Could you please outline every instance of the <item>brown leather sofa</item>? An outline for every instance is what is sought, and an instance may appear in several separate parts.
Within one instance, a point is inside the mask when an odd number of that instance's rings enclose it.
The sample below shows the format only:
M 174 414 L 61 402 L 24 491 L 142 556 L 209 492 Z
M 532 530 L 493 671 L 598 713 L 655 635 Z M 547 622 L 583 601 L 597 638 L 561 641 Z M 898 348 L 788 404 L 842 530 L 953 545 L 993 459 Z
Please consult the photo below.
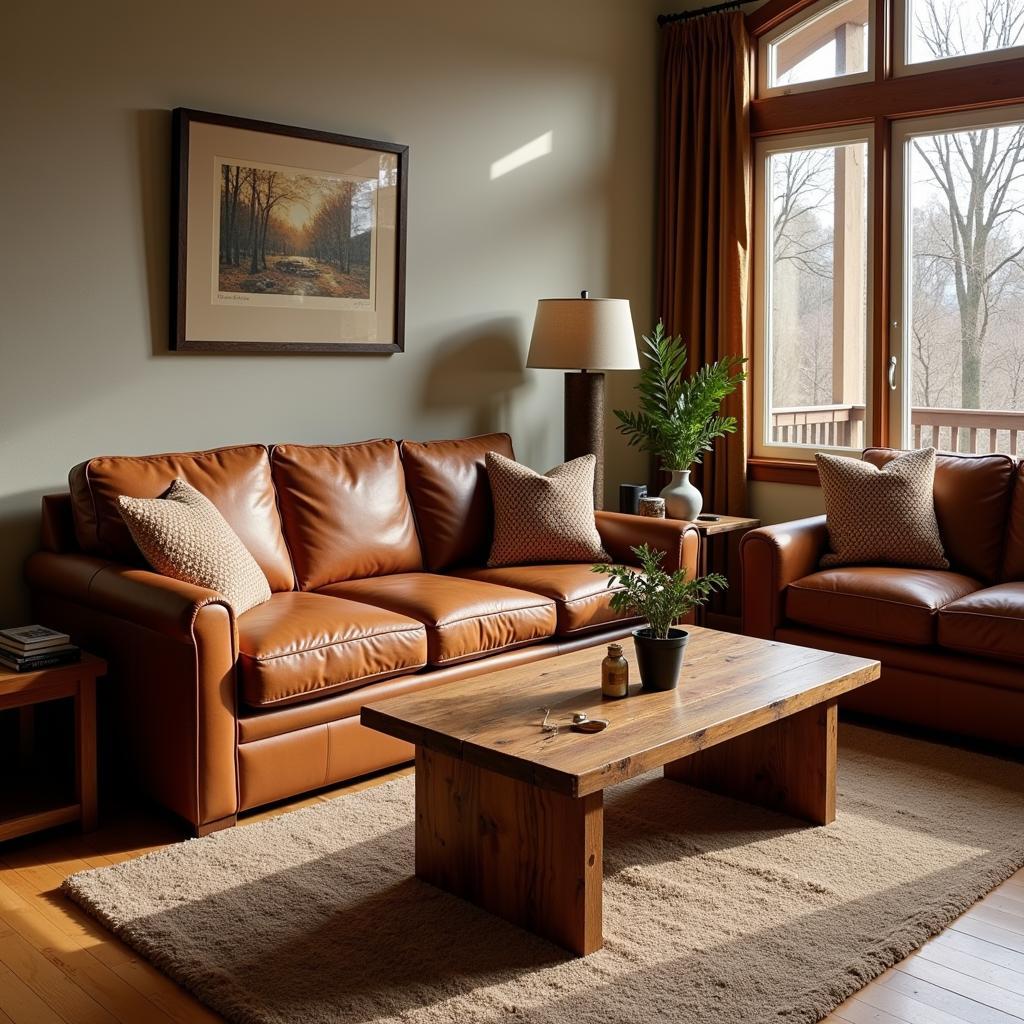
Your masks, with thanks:
M 826 518 L 822 516 L 750 531 L 741 543 L 744 630 L 747 634 L 799 645 L 879 659 L 883 665 L 880 680 L 845 697 L 846 707 L 900 721 L 1018 746 L 1024 745 L 1024 464 L 1002 455 L 942 455 L 937 457 L 934 491 L 936 514 L 951 567 L 949 571 L 872 566 L 819 570 L 818 563 L 827 546 Z M 862 457 L 880 467 L 900 453 L 886 449 L 868 449 Z
M 361 704 L 622 637 L 634 625 L 611 612 L 606 579 L 577 564 L 485 569 L 493 515 L 483 458 L 489 449 L 514 457 L 509 436 L 497 434 L 457 441 L 421 443 L 380 440 L 339 446 L 249 445 L 188 454 L 95 458 L 71 470 L 70 493 L 43 499 L 43 550 L 29 558 L 27 574 L 37 620 L 68 631 L 81 645 L 109 658 L 121 742 L 141 786 L 202 833 L 233 824 L 238 812 L 410 760 L 412 747 L 359 725 Z M 274 594 L 270 601 L 236 618 L 219 594 L 147 570 L 117 511 L 117 495 L 158 496 L 176 476 L 184 478 L 211 498 L 264 570 Z M 696 568 L 698 535 L 685 524 L 598 511 L 595 523 L 612 558 L 632 563 L 631 547 L 645 541 L 667 552 L 666 566 Z

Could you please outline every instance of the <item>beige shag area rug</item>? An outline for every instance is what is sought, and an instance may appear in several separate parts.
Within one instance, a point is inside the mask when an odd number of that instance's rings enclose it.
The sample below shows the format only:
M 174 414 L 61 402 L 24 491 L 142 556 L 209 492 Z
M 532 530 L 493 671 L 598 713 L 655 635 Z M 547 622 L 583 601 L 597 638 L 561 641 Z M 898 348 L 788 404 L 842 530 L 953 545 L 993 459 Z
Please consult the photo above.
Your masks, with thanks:
M 408 778 L 67 879 L 66 892 L 149 960 L 230 1020 L 242 1022 L 526 1022 L 534 1024 L 813 1022 L 936 932 L 1024 864 L 1024 765 L 856 727 L 842 728 L 838 822 L 822 829 L 650 775 L 606 792 L 605 949 L 585 959 L 570 958 L 556 947 L 413 878 L 413 778 Z

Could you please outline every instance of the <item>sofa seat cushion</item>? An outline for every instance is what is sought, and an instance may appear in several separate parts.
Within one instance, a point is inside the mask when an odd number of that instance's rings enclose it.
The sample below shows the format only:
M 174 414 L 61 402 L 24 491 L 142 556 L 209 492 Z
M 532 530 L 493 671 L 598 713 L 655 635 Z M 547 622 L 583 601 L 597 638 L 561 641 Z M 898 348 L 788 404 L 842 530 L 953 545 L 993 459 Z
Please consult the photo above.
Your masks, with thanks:
M 938 640 L 942 647 L 1016 663 L 1024 663 L 1024 581 L 1004 584 L 980 590 L 948 605 L 939 611 Z
M 426 626 L 429 664 L 437 666 L 465 661 L 553 636 L 557 625 L 554 601 L 540 595 L 483 582 L 427 573 L 406 573 L 333 584 L 318 593 L 369 603 L 422 623 Z
M 622 587 L 609 587 L 607 577 L 596 575 L 587 564 L 547 564 L 538 566 L 520 566 L 489 569 L 470 569 L 456 571 L 455 576 L 506 586 L 539 594 L 554 601 L 557 613 L 557 631 L 559 635 L 568 635 L 616 622 L 632 622 L 640 620 L 615 613 L 610 606 L 610 596 Z
M 249 706 L 264 707 L 295 703 L 350 689 L 397 674 L 416 671 L 426 665 L 427 643 L 425 628 L 419 621 L 371 605 L 317 594 L 292 592 L 273 595 L 270 600 L 238 617 L 238 673 L 241 697 Z
M 928 646 L 936 642 L 936 617 L 939 609 L 980 589 L 982 585 L 973 578 L 949 571 L 882 567 L 847 567 L 822 571 L 800 579 L 789 586 L 786 593 L 786 615 L 791 621 L 847 635 L 911 645 Z

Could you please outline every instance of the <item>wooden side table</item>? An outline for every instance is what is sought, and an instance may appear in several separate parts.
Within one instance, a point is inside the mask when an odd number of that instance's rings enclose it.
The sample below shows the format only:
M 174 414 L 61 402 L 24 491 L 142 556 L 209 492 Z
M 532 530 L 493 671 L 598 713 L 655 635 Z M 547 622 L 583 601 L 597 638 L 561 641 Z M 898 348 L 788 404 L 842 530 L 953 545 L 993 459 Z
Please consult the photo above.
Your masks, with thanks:
M 0 669 L 0 710 L 20 709 L 22 713 L 22 749 L 28 744 L 27 735 L 29 715 L 36 704 L 66 698 L 74 699 L 75 739 L 75 767 L 74 802 L 41 807 L 0 820 L 0 841 L 5 840 L 62 824 L 79 821 L 83 831 L 95 830 L 97 822 L 96 722 L 96 680 L 106 674 L 107 664 L 102 659 L 83 653 L 81 662 L 22 674 Z
M 713 570 L 715 561 L 713 549 L 716 539 L 732 533 L 745 532 L 759 527 L 762 523 L 759 519 L 744 517 L 722 516 L 717 521 L 695 520 L 692 524 L 701 532 L 701 542 L 699 547 L 697 572 L 700 577 Z M 698 606 L 695 617 L 697 625 L 706 625 L 706 605 Z

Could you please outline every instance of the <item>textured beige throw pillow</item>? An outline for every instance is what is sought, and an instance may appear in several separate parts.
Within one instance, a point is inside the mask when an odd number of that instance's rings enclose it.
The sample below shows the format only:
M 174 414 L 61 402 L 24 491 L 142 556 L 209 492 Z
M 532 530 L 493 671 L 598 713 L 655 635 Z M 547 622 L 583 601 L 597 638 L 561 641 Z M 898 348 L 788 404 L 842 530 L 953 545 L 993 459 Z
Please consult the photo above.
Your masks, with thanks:
M 542 475 L 496 452 L 487 452 L 486 462 L 494 503 L 494 536 L 488 567 L 541 563 L 609 561 L 595 525 L 593 491 L 596 460 L 592 454 L 569 461 Z
M 211 501 L 183 480 L 177 478 L 162 498 L 144 499 L 122 496 L 118 498 L 121 515 L 140 550 L 154 570 L 169 577 L 221 593 L 238 615 L 270 599 L 271 591 L 266 577 L 255 560 Z
M 816 457 L 826 510 L 828 533 L 832 551 L 820 560 L 823 567 L 857 564 L 879 564 L 949 569 L 934 509 L 933 485 L 935 464 L 935 448 L 927 448 L 902 454 L 880 469 L 870 463 L 851 458 L 819 454 Z

